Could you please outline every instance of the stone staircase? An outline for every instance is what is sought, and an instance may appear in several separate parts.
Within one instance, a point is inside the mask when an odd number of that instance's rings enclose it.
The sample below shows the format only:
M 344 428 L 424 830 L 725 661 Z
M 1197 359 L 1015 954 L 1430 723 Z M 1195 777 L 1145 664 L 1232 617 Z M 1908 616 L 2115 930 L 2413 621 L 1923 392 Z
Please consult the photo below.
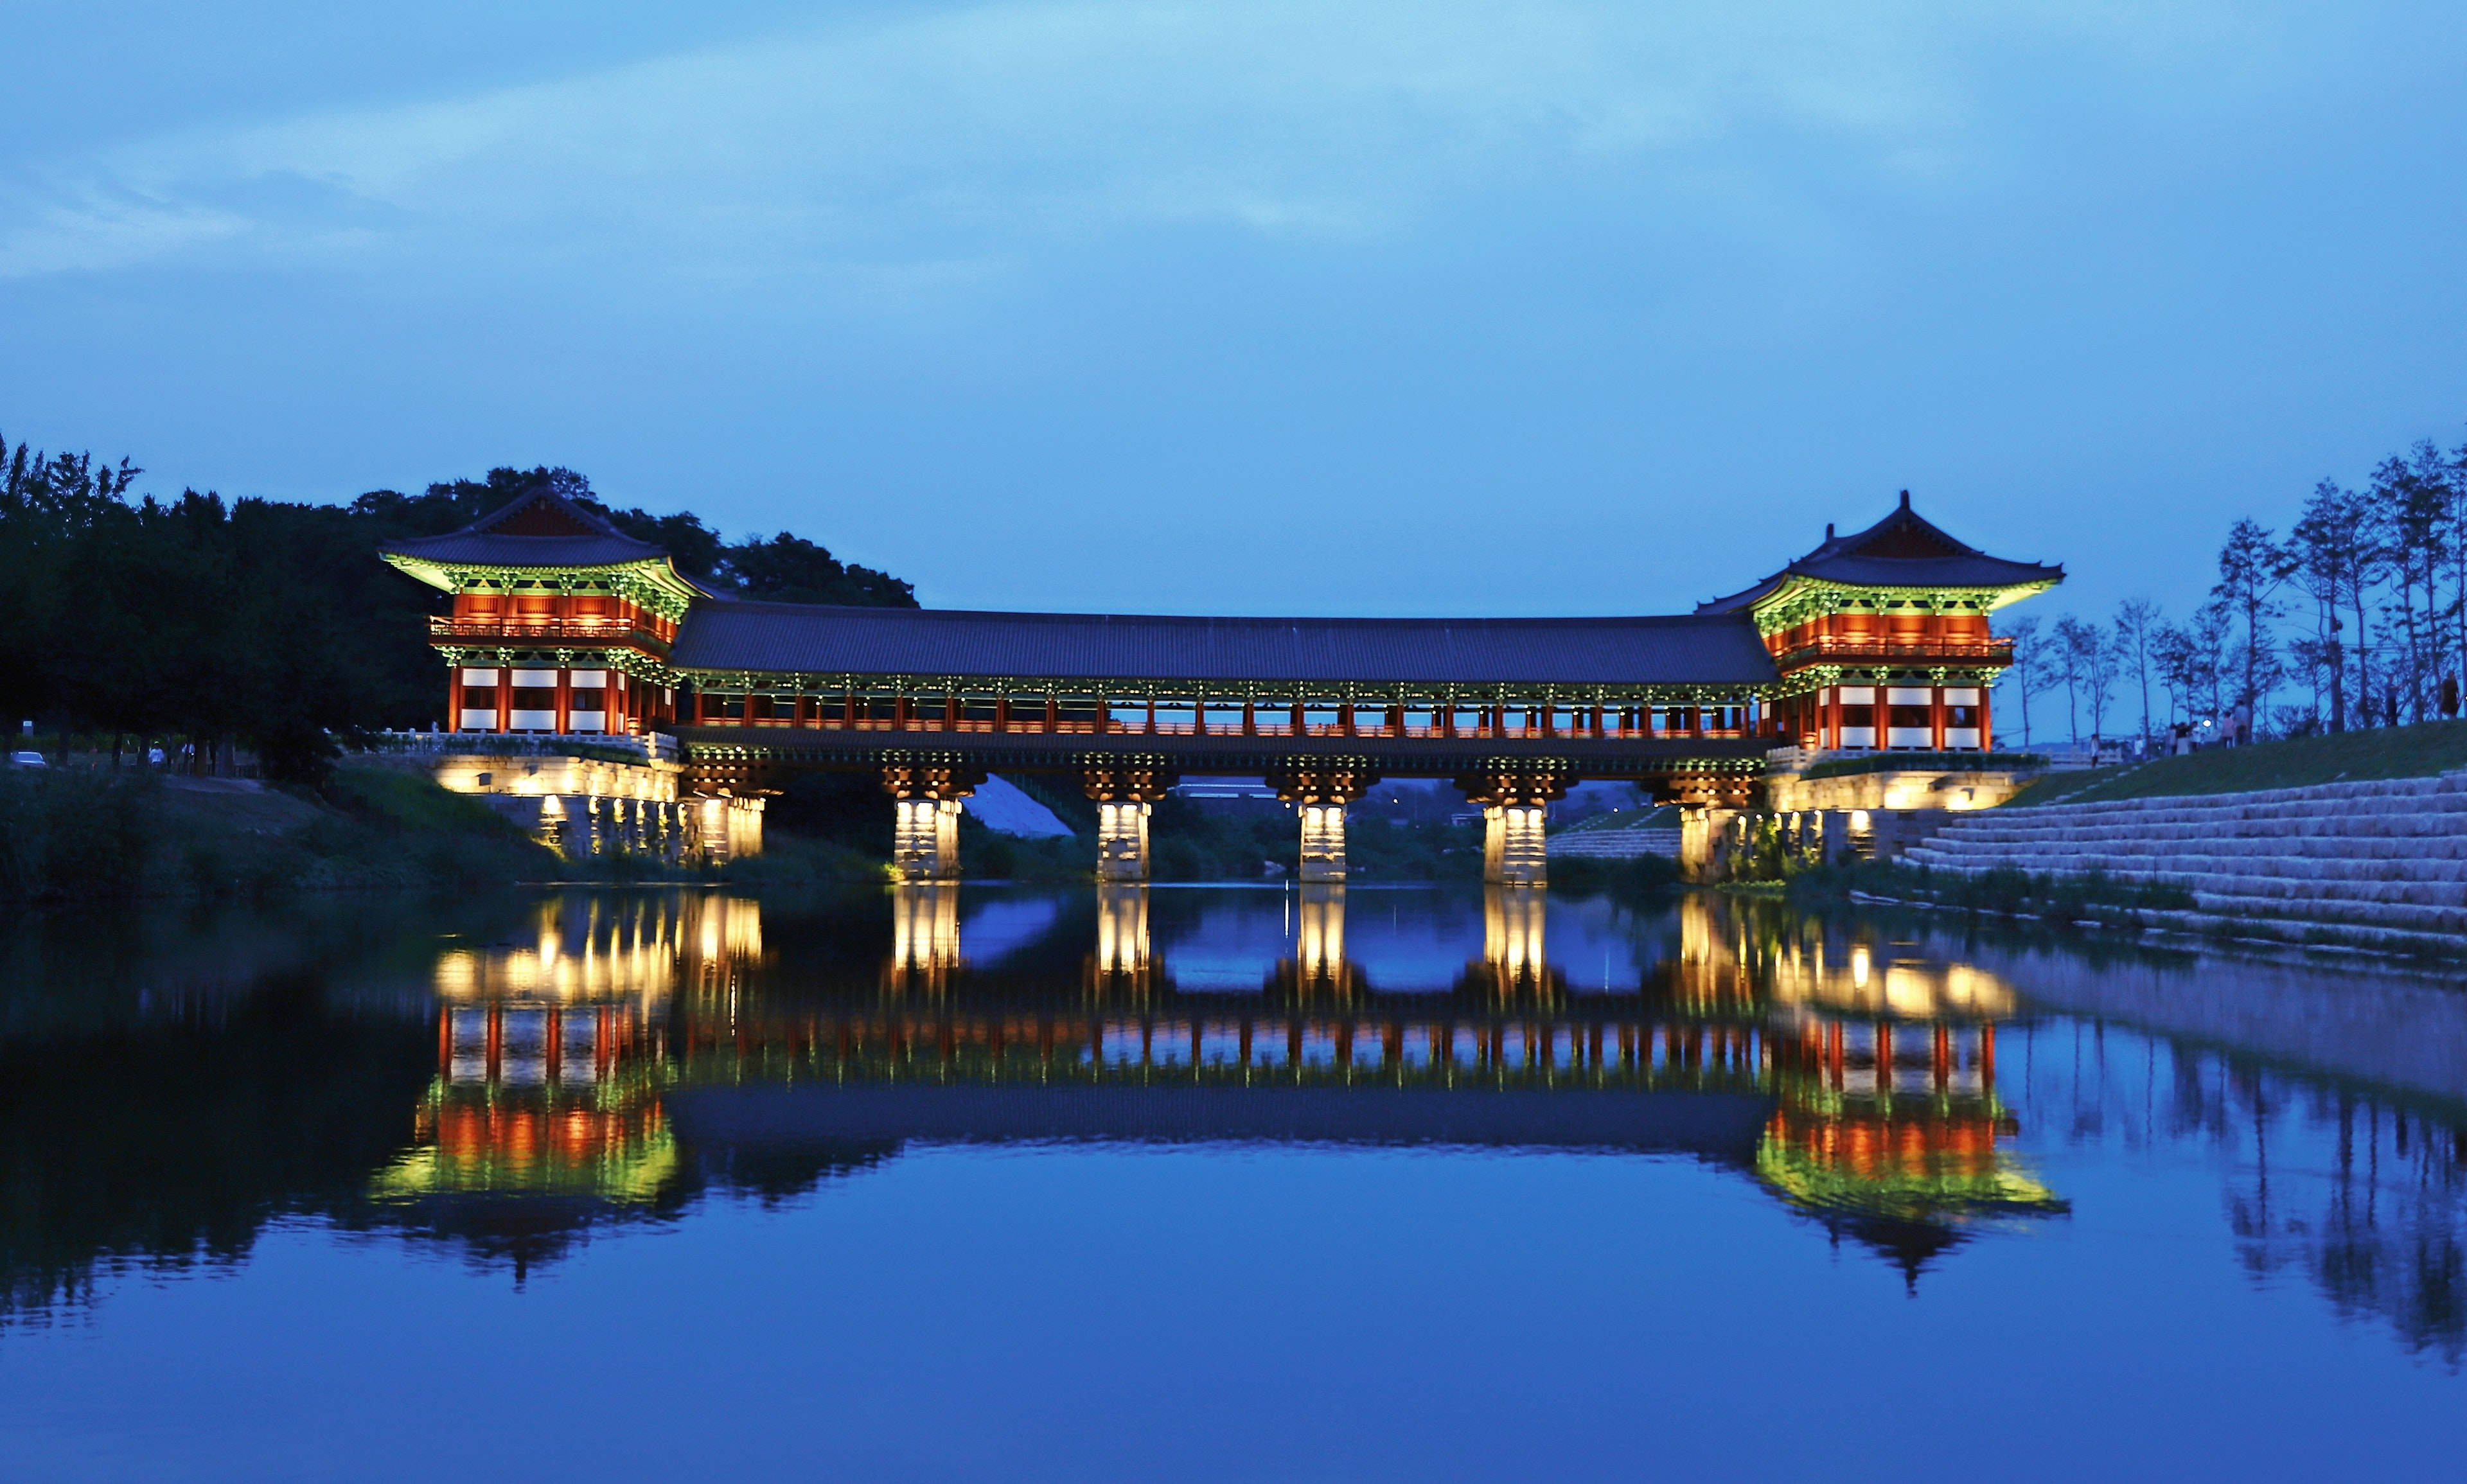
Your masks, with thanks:
M 1573 830 L 1548 835 L 1546 844 L 1549 858 L 1578 858 L 1630 860 L 1650 854 L 1677 857 L 1682 849 L 1683 831 L 1676 828 L 1631 827 L 1618 829 Z
M 2467 948 L 2467 770 L 2435 777 L 2346 782 L 2275 791 L 1984 810 L 1954 817 L 1945 828 L 1902 855 L 1904 863 L 1940 872 L 1978 874 L 2002 867 L 2064 877 L 2101 873 L 2116 883 L 2180 888 L 2193 898 L 2193 911 L 2141 910 L 2143 925 L 2289 942 L 2453 954 Z

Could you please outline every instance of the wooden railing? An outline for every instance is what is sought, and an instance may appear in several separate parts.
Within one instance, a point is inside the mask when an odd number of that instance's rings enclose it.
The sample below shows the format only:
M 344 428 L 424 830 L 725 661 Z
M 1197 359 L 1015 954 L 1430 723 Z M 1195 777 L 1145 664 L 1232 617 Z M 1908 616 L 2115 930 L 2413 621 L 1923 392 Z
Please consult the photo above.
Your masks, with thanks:
M 2012 641 L 2004 637 L 1985 641 L 1895 640 L 1880 637 L 1818 636 L 1790 648 L 1778 658 L 1783 664 L 1822 660 L 1852 662 L 1935 661 L 2010 663 Z
M 431 617 L 428 627 L 432 638 L 569 641 L 601 645 L 620 644 L 650 648 L 666 645 L 668 641 L 651 630 L 630 620 L 579 618 L 509 619 L 446 617 Z

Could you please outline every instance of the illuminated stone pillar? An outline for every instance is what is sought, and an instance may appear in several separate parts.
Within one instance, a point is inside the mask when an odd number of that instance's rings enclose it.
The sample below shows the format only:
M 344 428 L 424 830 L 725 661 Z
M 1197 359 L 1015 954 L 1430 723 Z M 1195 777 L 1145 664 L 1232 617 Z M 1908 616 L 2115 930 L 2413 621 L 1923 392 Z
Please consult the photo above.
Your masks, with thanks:
M 1098 805 L 1098 830 L 1097 875 L 1100 882 L 1145 882 L 1151 873 L 1148 825 L 1152 803 L 1161 798 L 1177 783 L 1178 776 L 1155 767 L 1134 763 L 1124 766 L 1095 766 L 1082 771 L 1083 793 Z
M 894 879 L 902 882 L 955 880 L 960 874 L 958 825 L 962 800 L 984 781 L 984 773 L 954 768 L 886 765 L 882 771 L 882 786 L 894 799 L 894 824 L 892 865 Z
M 1283 800 L 1296 805 L 1300 822 L 1299 878 L 1304 885 L 1341 883 L 1347 878 L 1345 813 L 1347 804 L 1362 798 L 1379 777 L 1359 766 L 1343 763 L 1295 762 L 1269 774 L 1267 781 Z
M 1525 804 L 1484 805 L 1484 881 L 1489 884 L 1516 887 L 1538 887 L 1547 884 L 1546 806 Z
M 1347 876 L 1346 841 L 1346 810 L 1343 804 L 1303 803 L 1298 807 L 1301 833 L 1298 879 L 1306 884 L 1341 884 Z
M 1145 801 L 1110 801 L 1098 803 L 1098 824 L 1097 875 L 1099 881 L 1143 883 L 1148 879 L 1150 855 L 1148 823 L 1153 807 Z
M 729 798 L 706 795 L 693 801 L 696 850 L 703 860 L 715 864 L 727 861 L 730 842 Z
M 892 864 L 897 880 L 907 882 L 953 879 L 960 874 L 956 822 L 962 806 L 957 798 L 919 798 L 896 799 Z
M 574 816 L 583 803 L 580 798 L 549 794 L 540 798 L 538 835 L 540 842 L 563 857 L 572 859 L 576 854 L 580 833 Z
M 1715 805 L 1683 806 L 1681 811 L 1682 841 L 1679 860 L 1684 877 L 1691 881 L 1713 882 L 1726 879 L 1745 841 L 1742 810 Z
M 1556 773 L 1502 770 L 1457 779 L 1470 802 L 1482 805 L 1485 821 L 1484 881 L 1494 886 L 1541 887 L 1547 883 L 1546 820 L 1548 803 L 1563 798 L 1573 777 Z

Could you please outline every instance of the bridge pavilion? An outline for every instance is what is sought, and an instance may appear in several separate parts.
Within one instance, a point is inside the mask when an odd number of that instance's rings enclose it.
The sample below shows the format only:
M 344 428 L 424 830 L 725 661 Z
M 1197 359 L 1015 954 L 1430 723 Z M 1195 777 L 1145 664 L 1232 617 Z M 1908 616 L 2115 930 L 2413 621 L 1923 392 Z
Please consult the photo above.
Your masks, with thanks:
M 667 734 L 680 751 L 687 792 L 707 799 L 757 800 L 800 768 L 872 772 L 897 804 L 896 865 L 912 878 L 954 875 L 959 804 L 990 772 L 1067 775 L 1100 807 L 1099 876 L 1145 879 L 1149 806 L 1186 775 L 1263 776 L 1300 813 L 1304 879 L 1343 879 L 1345 808 L 1383 776 L 1449 778 L 1485 812 L 1487 877 L 1509 884 L 1542 880 L 1545 807 L 1579 779 L 1631 780 L 1688 807 L 1746 807 L 1777 748 L 1978 754 L 1991 745 L 1987 692 L 2011 652 L 1988 628 L 1992 610 L 2062 581 L 2061 568 L 1997 559 L 1958 541 L 1901 505 L 1867 529 L 1825 542 L 1754 586 L 1683 615 L 1585 618 L 1256 618 L 914 610 L 751 602 L 713 593 L 677 571 L 668 551 L 624 535 L 596 511 L 541 489 L 453 533 L 395 543 L 383 558 L 452 596 L 452 610 L 432 619 L 432 641 L 447 666 L 447 714 L 458 731 L 577 739 Z

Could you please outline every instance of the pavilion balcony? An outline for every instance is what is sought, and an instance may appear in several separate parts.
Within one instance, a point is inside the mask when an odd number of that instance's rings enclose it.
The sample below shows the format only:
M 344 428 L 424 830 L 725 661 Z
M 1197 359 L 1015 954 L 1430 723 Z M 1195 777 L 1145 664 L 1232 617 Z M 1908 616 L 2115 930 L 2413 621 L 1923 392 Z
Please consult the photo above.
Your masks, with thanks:
M 1777 663 L 1784 668 L 1814 663 L 1968 663 L 2003 665 L 2011 663 L 2012 641 L 2008 638 L 1995 638 L 1985 641 L 1958 641 L 1852 636 L 1822 636 L 1803 641 L 1777 656 Z
M 631 620 L 593 618 L 460 618 L 440 616 L 429 618 L 431 640 L 447 639 L 568 642 L 604 647 L 619 646 L 664 653 L 669 641 L 652 630 Z

